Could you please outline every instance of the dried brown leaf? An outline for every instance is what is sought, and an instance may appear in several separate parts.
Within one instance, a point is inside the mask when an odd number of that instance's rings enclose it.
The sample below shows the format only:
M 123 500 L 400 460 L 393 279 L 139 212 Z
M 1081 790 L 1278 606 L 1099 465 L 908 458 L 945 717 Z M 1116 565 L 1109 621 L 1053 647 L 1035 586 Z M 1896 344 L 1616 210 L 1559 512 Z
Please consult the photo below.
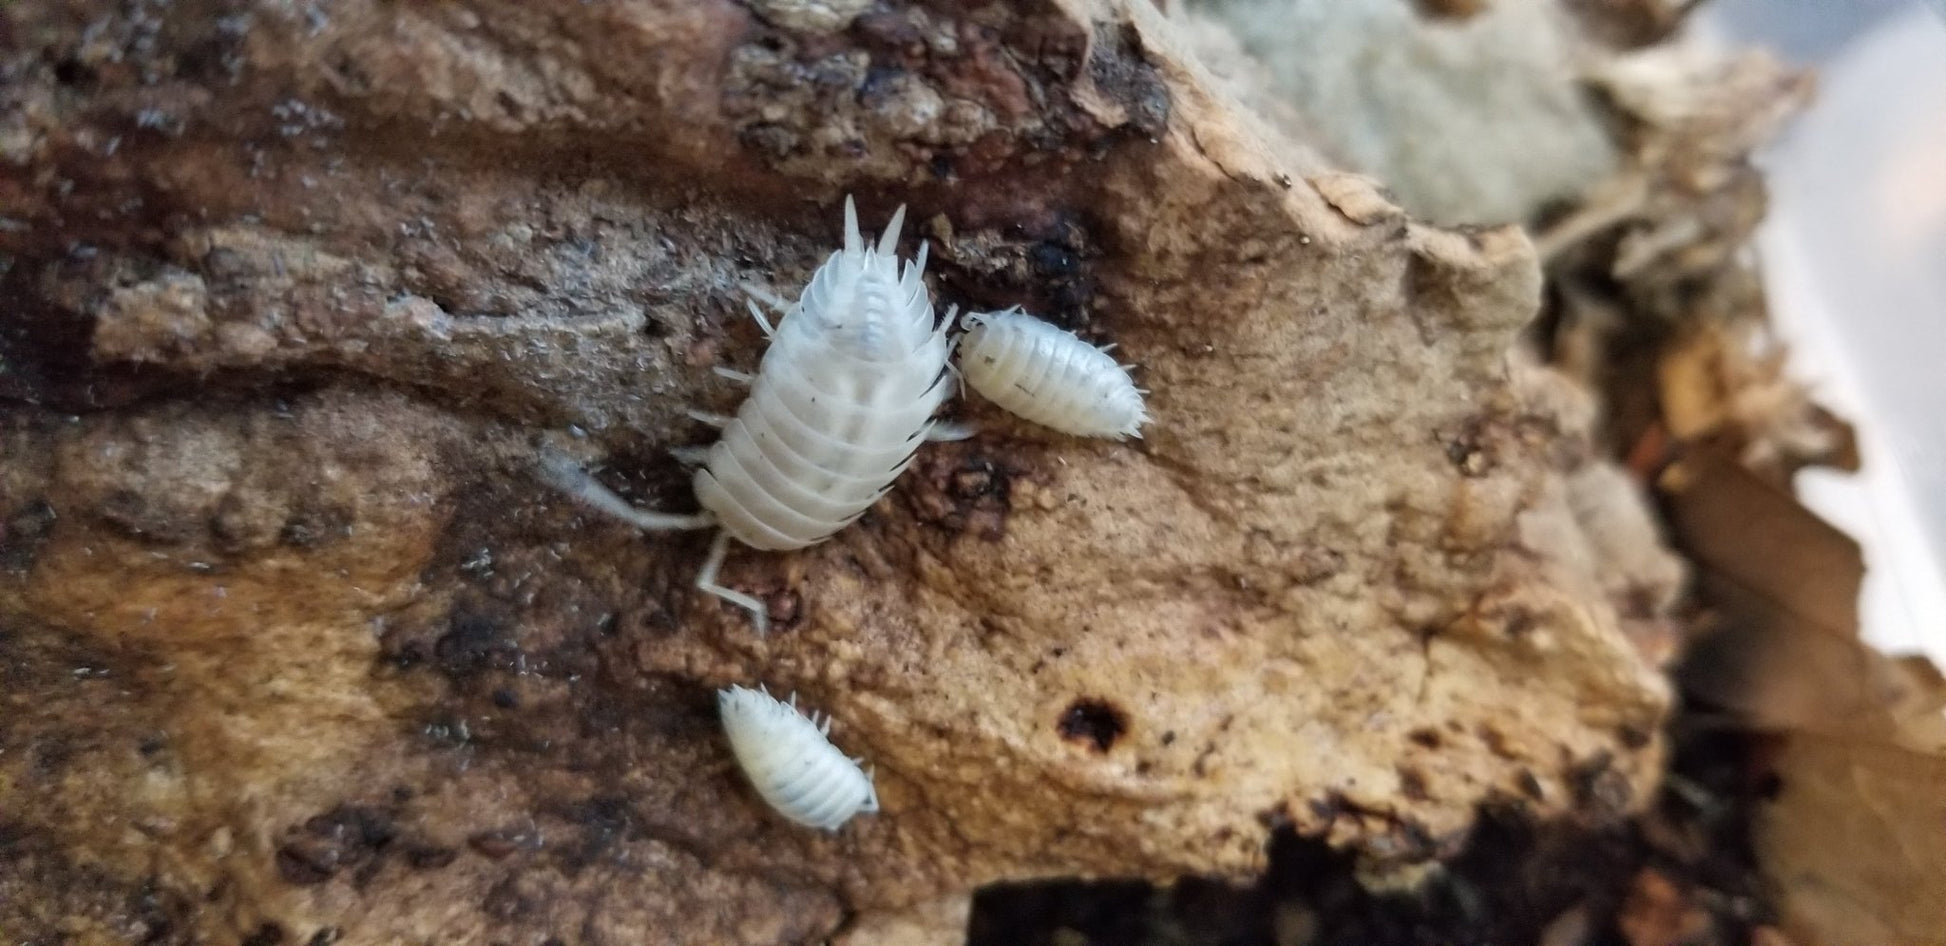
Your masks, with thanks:
M 1780 794 L 1759 813 L 1755 838 L 1758 856 L 1781 893 L 1786 922 L 1794 937 L 1821 946 L 1856 944 L 1946 944 L 1946 824 L 1946 757 L 1884 744 L 1800 734 L 1788 739 L 1775 766 L 1781 781 Z
M 1812 402 L 1808 389 L 1788 373 L 1788 350 L 1772 336 L 1762 316 L 1760 296 L 1749 300 L 1750 306 L 1726 320 L 1692 321 L 1662 349 L 1655 371 L 1663 425 L 1681 442 L 1715 437 L 1727 442 L 1743 465 L 1764 473 L 1775 482 L 1784 482 L 1792 470 L 1810 463 L 1856 464 L 1849 427 Z
M 1946 715 L 1946 680 L 1924 659 L 1888 659 L 1859 640 L 1856 601 L 1864 567 L 1856 543 L 1811 513 L 1786 491 L 1715 450 L 1693 450 L 1661 477 L 1674 529 L 1699 566 L 1701 596 L 1713 609 L 1720 626 L 1694 652 L 1683 677 L 1686 690 L 1731 713 L 1741 725 L 1783 732 L 1774 766 L 1782 791 L 1760 814 L 1754 839 L 1761 865 L 1779 892 L 1793 934 L 1812 944 L 1946 943 L 1946 900 L 1926 892 L 1946 889 Z
M 1658 485 L 1669 501 L 1670 524 L 1680 543 L 1703 571 L 1769 602 L 1776 611 L 1791 615 L 1845 638 L 1857 637 L 1856 604 L 1863 574 L 1863 560 L 1857 542 L 1803 507 L 1794 496 L 1713 449 L 1694 450 L 1663 474 Z

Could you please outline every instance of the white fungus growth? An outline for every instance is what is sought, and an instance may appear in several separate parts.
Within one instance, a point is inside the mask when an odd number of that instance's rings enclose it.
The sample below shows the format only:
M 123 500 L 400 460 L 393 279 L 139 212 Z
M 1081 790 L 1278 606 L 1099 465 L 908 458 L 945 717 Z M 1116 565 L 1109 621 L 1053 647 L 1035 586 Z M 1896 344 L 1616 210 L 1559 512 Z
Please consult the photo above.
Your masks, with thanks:
M 1527 219 L 1551 200 L 1575 196 L 1612 172 L 1618 158 L 1599 109 L 1581 81 L 1583 50 L 1568 14 L 1555 0 L 1497 0 L 1467 20 L 1427 20 L 1406 0 L 1235 0 L 1223 3 L 1199 3 L 1189 16 L 1210 16 L 1227 23 L 1238 40 L 1261 64 L 1272 86 L 1252 96 L 1278 100 L 1295 111 L 1298 122 L 1341 163 L 1382 180 L 1413 215 L 1444 224 L 1516 222 Z

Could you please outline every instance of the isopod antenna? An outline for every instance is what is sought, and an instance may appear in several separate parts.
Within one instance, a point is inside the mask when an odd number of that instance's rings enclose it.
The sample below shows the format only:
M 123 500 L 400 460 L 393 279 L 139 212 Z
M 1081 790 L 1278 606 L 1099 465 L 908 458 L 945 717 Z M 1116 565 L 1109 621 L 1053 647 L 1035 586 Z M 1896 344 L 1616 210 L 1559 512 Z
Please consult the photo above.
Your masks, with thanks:
M 535 464 L 535 472 L 540 480 L 590 509 L 631 524 L 645 531 L 672 531 L 706 529 L 716 525 L 715 517 L 706 512 L 693 514 L 673 514 L 639 509 L 598 481 L 578 464 L 556 451 L 543 449 Z

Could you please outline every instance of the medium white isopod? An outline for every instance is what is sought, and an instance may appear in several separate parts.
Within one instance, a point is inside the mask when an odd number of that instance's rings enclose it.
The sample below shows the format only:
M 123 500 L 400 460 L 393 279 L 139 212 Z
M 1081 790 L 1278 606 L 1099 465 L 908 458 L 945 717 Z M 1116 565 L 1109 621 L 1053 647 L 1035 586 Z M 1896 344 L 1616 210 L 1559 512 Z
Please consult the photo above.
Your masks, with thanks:
M 954 389 L 947 369 L 951 315 L 937 321 L 922 276 L 928 250 L 923 243 L 916 259 L 901 268 L 895 249 L 905 210 L 900 206 L 876 246 L 867 245 L 859 229 L 854 202 L 846 197 L 844 246 L 823 264 L 774 329 L 753 302 L 749 309 L 771 342 L 755 375 L 718 368 L 718 374 L 749 384 L 750 392 L 734 417 L 696 413 L 692 416 L 723 428 L 721 438 L 703 454 L 692 484 L 703 514 L 679 516 L 635 510 L 584 474 L 544 459 L 541 472 L 552 483 L 594 507 L 645 529 L 720 528 L 695 582 L 699 589 L 750 610 L 758 634 L 768 631 L 767 608 L 758 598 L 722 586 L 716 581 L 732 538 L 760 550 L 794 550 L 822 542 L 867 511 L 907 467 L 922 440 L 963 435 L 948 427 L 935 428 L 933 415 Z
M 1107 353 L 1112 346 L 1095 348 L 1070 332 L 1016 309 L 964 315 L 960 322 L 965 331 L 958 344 L 960 370 L 968 385 L 1001 407 L 1028 420 L 1069 434 L 1119 439 L 1141 436 L 1140 427 L 1149 420 L 1142 394 L 1125 368 Z
M 820 723 L 815 712 L 807 718 L 796 707 L 794 694 L 790 703 L 780 702 L 761 689 L 755 690 L 734 686 L 717 692 L 720 715 L 735 758 L 760 796 L 779 813 L 797 823 L 834 832 L 857 813 L 876 813 L 880 806 L 870 775 L 828 741 L 829 715 Z

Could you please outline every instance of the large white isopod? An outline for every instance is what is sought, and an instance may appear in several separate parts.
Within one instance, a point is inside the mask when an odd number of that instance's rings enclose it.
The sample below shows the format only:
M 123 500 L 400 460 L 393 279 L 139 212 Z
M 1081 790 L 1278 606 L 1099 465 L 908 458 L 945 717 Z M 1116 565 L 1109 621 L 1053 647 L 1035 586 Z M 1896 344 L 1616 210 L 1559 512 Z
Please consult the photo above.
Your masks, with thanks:
M 934 414 L 955 389 L 946 368 L 952 347 L 947 335 L 951 318 L 936 321 L 928 290 L 921 279 L 928 251 L 923 243 L 915 260 L 901 267 L 895 249 L 905 209 L 899 207 L 875 247 L 865 242 L 851 198 L 846 198 L 844 247 L 832 254 L 773 328 L 753 303 L 750 310 L 771 342 L 754 375 L 718 368 L 718 373 L 749 385 L 749 393 L 734 417 L 692 413 L 722 428 L 721 438 L 703 454 L 692 484 L 702 513 L 682 516 L 637 510 L 564 461 L 544 459 L 540 471 L 550 482 L 593 507 L 647 529 L 720 528 L 695 582 L 699 589 L 750 610 L 759 635 L 768 629 L 767 607 L 759 598 L 724 587 L 716 580 L 732 540 L 763 550 L 794 550 L 820 543 L 859 517 L 893 486 L 923 440 L 962 436 L 951 428 L 935 427 Z

